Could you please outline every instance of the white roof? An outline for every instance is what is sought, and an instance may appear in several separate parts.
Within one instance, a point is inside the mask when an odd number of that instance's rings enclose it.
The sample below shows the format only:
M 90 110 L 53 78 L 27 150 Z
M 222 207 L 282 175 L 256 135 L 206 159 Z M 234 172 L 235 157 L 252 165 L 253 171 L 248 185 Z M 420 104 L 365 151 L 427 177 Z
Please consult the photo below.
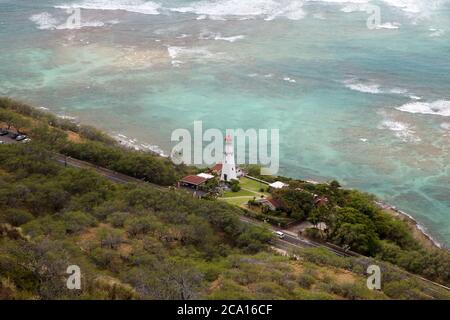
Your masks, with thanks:
M 328 228 L 327 224 L 323 222 L 319 222 L 321 223 L 318 223 L 316 227 L 318 227 L 316 228 L 323 231 L 326 230 Z
M 197 176 L 204 178 L 208 180 L 214 178 L 214 176 L 210 174 L 204 173 L 199 173 L 201 174 L 197 174 Z
M 288 186 L 288 185 L 280 181 L 277 181 L 269 185 L 271 187 L 275 189 L 280 189 L 284 187 Z

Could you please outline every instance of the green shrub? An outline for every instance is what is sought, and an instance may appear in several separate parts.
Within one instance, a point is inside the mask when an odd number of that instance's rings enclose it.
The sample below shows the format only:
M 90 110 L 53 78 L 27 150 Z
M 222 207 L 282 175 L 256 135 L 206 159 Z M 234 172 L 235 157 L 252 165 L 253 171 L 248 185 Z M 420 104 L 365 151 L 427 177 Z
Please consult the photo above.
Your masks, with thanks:
M 34 217 L 32 214 L 25 210 L 19 209 L 15 209 L 11 208 L 13 209 L 8 209 L 3 212 L 0 217 L 2 221 L 10 224 L 17 227 L 27 223 L 27 222 L 31 221 Z
M 126 220 L 130 215 L 129 213 L 123 212 L 115 212 L 107 217 L 107 222 L 111 224 L 112 226 L 116 228 L 123 228 Z
M 96 220 L 90 215 L 86 213 L 78 211 L 74 211 L 76 212 L 67 212 L 63 214 L 61 218 L 64 222 L 66 229 L 67 233 L 76 233 L 80 232 L 89 227 L 92 227 L 96 225 Z
M 239 192 L 241 189 L 240 185 L 237 183 L 233 183 L 231 186 L 231 191 L 234 192 Z
M 306 289 L 310 289 L 312 285 L 316 282 L 316 279 L 312 276 L 308 274 L 303 274 L 298 277 L 298 282 L 301 287 Z
M 122 230 L 115 229 L 103 227 L 97 231 L 97 237 L 100 241 L 101 246 L 105 248 L 114 249 L 116 249 L 124 240 L 124 231 Z

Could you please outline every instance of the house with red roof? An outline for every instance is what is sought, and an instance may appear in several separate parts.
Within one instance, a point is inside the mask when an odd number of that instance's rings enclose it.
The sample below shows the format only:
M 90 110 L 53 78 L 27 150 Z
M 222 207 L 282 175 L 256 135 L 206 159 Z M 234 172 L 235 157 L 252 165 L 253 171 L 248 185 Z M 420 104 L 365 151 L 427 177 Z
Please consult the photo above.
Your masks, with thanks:
M 262 199 L 257 199 L 256 198 L 255 203 L 267 208 L 271 211 L 281 210 L 283 207 L 281 202 L 273 198 L 260 198 Z
M 222 163 L 219 163 L 215 165 L 209 170 L 210 172 L 211 173 L 217 176 L 220 176 L 222 171 L 223 166 Z

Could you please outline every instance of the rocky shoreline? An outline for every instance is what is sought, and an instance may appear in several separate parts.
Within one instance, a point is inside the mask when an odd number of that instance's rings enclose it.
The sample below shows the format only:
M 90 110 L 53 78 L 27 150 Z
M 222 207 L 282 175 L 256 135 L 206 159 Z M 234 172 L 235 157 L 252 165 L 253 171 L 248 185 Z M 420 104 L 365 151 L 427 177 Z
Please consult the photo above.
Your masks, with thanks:
M 382 209 L 389 214 L 407 223 L 413 233 L 414 238 L 421 242 L 424 246 L 431 248 L 433 247 L 443 249 L 441 248 L 449 249 L 444 245 L 443 245 L 437 241 L 430 235 L 425 231 L 425 228 L 410 215 L 407 213 L 391 205 L 378 200 L 374 202 Z

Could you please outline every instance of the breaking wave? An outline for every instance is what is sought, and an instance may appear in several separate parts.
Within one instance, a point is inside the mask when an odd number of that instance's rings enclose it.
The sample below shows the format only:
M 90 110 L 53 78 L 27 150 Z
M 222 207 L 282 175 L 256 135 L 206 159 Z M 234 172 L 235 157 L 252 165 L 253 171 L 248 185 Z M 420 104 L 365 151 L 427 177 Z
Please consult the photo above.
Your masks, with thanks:
M 205 18 L 207 17 L 211 19 L 230 17 L 237 17 L 241 19 L 248 19 L 256 17 L 262 17 L 266 20 L 272 20 L 278 17 L 283 17 L 292 20 L 299 20 L 305 17 L 305 13 L 303 9 L 303 1 L 290 1 L 284 0 L 280 1 L 268 0 L 255 0 L 251 1 L 233 0 L 222 0 L 218 1 L 203 1 L 195 2 L 188 6 L 170 8 L 171 11 L 183 13 L 193 13 Z
M 89 27 L 102 27 L 106 24 L 100 21 L 80 22 L 80 24 L 61 23 L 61 21 L 57 19 L 47 12 L 43 12 L 38 14 L 33 15 L 28 19 L 36 24 L 38 29 L 43 30 L 58 30 L 75 29 L 79 29 Z
M 450 117 L 450 101 L 446 100 L 440 100 L 432 102 L 418 102 L 408 103 L 396 108 L 398 110 L 406 112 L 413 113 L 437 115 L 443 116 Z
M 389 119 L 385 119 L 378 125 L 378 129 L 386 129 L 394 132 L 394 135 L 398 138 L 405 142 L 419 142 L 422 140 L 421 139 L 415 136 L 415 132 L 411 127 L 409 124 L 403 122 L 391 120 Z
M 74 3 L 66 4 L 55 6 L 55 8 L 66 9 L 73 9 L 80 8 L 78 9 L 97 10 L 120 10 L 137 13 L 152 15 L 156 15 L 160 13 L 159 10 L 162 6 L 159 4 L 151 1 L 137 0 L 85 0 L 80 2 Z

